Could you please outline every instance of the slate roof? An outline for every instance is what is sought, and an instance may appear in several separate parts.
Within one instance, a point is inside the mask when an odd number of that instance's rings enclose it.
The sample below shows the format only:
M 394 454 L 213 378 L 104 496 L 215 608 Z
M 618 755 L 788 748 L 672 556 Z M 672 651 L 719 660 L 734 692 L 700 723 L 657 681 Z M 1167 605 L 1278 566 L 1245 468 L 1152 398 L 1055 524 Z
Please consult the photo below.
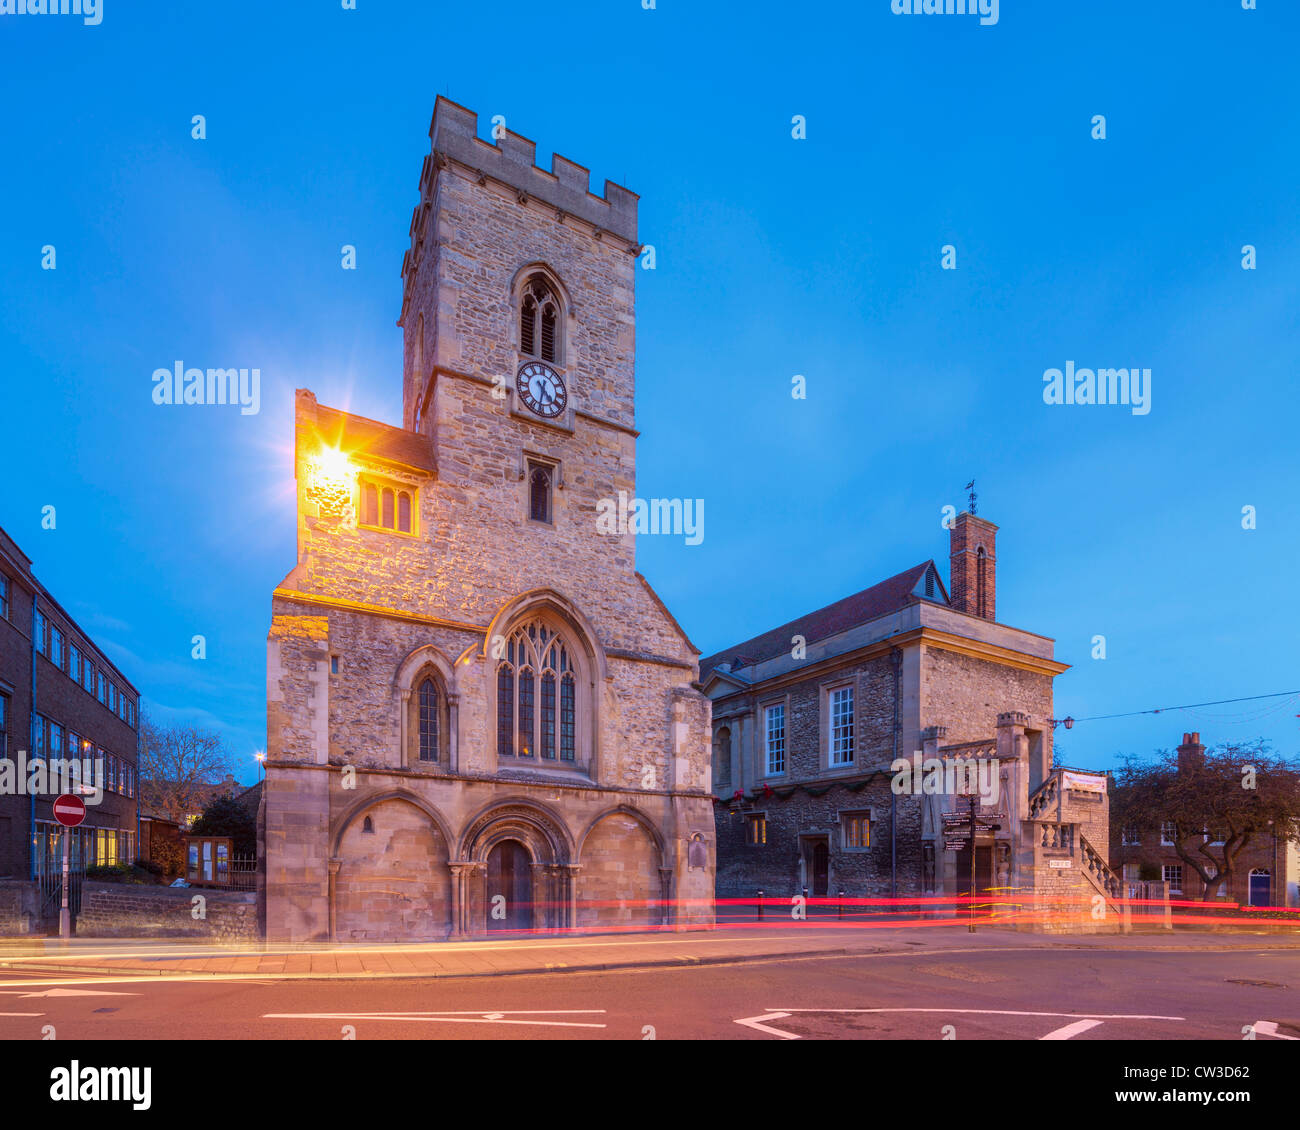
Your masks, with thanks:
M 737 660 L 745 666 L 771 659 L 790 651 L 792 638 L 797 635 L 803 636 L 807 644 L 813 644 L 923 599 L 912 592 L 934 564 L 933 560 L 928 560 L 873 586 L 767 632 L 699 660 L 700 681 L 706 680 L 709 672 L 720 663 L 732 661 L 735 671 Z

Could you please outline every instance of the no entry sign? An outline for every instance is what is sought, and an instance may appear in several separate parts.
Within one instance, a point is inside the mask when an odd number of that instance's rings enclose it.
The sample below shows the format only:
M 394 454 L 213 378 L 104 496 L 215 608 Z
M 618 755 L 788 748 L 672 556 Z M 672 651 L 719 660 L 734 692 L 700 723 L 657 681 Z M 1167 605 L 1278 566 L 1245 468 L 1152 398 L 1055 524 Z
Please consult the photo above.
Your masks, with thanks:
M 57 821 L 62 825 L 70 828 L 78 826 L 84 821 L 86 814 L 86 805 L 80 798 L 71 794 L 62 794 L 56 798 L 53 804 L 53 813 Z

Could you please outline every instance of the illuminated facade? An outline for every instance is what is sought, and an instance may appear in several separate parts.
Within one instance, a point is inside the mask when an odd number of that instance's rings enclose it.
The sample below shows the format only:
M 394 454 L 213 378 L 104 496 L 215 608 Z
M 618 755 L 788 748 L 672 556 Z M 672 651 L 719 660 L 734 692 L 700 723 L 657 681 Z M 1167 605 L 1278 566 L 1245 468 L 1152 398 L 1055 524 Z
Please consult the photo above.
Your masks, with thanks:
M 556 154 L 549 171 L 534 167 L 533 143 L 509 131 L 492 145 L 478 138 L 476 115 L 439 98 L 403 268 L 403 420 L 400 428 L 325 407 L 301 390 L 296 405 L 298 563 L 275 592 L 268 646 L 268 743 L 261 827 L 267 937 L 290 940 L 442 938 L 502 929 L 608 928 L 712 922 L 714 833 L 709 774 L 709 703 L 695 685 L 698 653 L 635 567 L 635 534 L 597 531 L 597 504 L 635 490 L 634 351 L 635 195 L 607 181 L 603 198 L 589 193 L 586 170 Z

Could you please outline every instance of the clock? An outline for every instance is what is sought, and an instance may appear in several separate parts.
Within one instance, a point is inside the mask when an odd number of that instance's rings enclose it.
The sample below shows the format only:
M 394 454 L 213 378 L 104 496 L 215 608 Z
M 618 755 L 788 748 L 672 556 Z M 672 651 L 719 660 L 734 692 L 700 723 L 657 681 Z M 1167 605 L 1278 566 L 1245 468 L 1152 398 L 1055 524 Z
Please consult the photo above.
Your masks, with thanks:
M 516 380 L 517 392 L 522 403 L 532 412 L 542 417 L 550 419 L 559 416 L 567 406 L 567 391 L 562 377 L 546 364 L 539 362 L 527 362 L 519 368 Z

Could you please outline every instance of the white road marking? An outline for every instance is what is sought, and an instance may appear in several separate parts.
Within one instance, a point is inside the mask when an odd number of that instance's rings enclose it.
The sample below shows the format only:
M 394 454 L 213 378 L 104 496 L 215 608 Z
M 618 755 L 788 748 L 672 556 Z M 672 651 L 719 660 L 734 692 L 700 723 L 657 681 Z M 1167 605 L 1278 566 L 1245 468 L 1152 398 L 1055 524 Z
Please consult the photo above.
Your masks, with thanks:
M 2 995 L 16 995 L 23 998 L 44 997 L 88 997 L 138 995 L 134 993 L 126 993 L 103 990 L 87 990 L 64 988 L 56 988 L 41 992 L 25 992 L 6 991 Z
M 1254 1030 L 1257 1034 L 1261 1034 L 1284 1040 L 1300 1040 L 1300 1037 L 1286 1035 L 1277 1031 L 1278 1022 L 1272 1021 L 1263 1020 L 1255 1022 L 1252 1026 Z
M 1074 1022 L 1050 1033 L 1041 1039 L 1064 1040 L 1097 1026 L 1104 1020 L 1113 1019 L 1183 1021 L 1182 1017 L 1128 1014 L 1096 1014 L 1090 1015 L 1012 1010 L 902 1007 L 836 1009 L 828 1008 L 788 1008 L 781 1010 L 772 1010 L 759 1016 L 737 1019 L 735 1023 L 785 1039 L 800 1039 L 799 1035 L 771 1027 L 763 1022 L 787 1018 L 793 1014 L 832 1014 L 923 1013 L 990 1015 L 1065 1018 L 1073 1018 Z M 1290 1039 L 1297 1037 L 1280 1037 Z
M 607 1025 L 600 1023 L 531 1019 L 509 1019 L 510 1016 L 528 1016 L 585 1015 L 604 1014 L 606 1010 L 600 1009 L 579 1010 L 515 1010 L 507 1012 L 459 1011 L 431 1012 L 386 1012 L 263 1014 L 263 1019 L 311 1019 L 360 1021 L 396 1021 L 503 1024 L 603 1029 Z
M 39 1017 L 44 1015 L 44 1013 L 8 1012 L 0 1012 L 0 1017 L 22 1017 L 24 1018 Z
M 1069 1040 L 1075 1036 L 1101 1025 L 1103 1021 L 1090 1019 L 1084 1019 L 1055 1030 L 1041 1037 L 1040 1040 Z
M 755 1030 L 787 1039 L 801 1039 L 801 1036 L 768 1026 L 762 1022 L 771 1020 L 782 1019 L 789 1016 L 790 1012 L 773 1012 L 771 1013 L 749 1018 L 737 1019 L 734 1023 L 749 1027 Z

